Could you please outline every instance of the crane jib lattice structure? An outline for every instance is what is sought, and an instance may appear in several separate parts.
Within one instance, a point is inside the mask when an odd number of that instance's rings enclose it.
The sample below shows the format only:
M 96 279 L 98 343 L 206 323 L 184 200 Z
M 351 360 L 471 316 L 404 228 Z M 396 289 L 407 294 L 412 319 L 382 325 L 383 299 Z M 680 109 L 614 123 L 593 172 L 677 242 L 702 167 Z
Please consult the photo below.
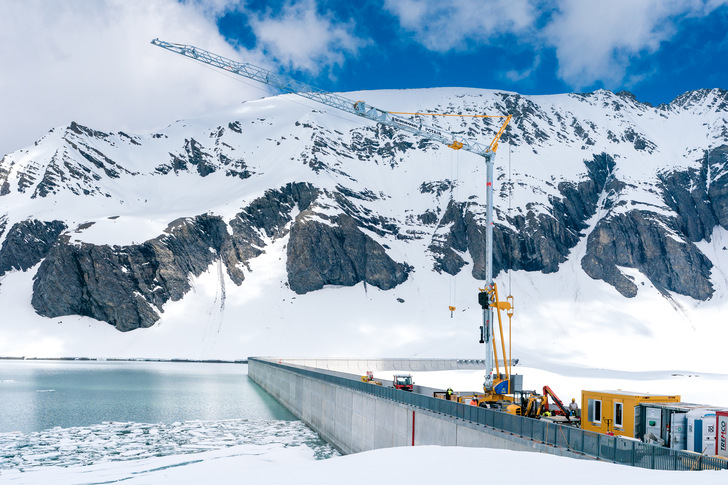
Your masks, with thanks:
M 500 395 L 511 391 L 509 383 L 510 377 L 509 363 L 502 337 L 501 342 L 505 365 L 505 379 L 501 378 L 498 360 L 498 353 L 493 335 L 493 308 L 509 310 L 509 318 L 512 314 L 512 298 L 499 303 L 492 268 L 493 238 L 493 166 L 499 140 L 511 119 L 511 115 L 479 115 L 479 117 L 503 118 L 504 122 L 490 144 L 486 144 L 466 138 L 460 138 L 448 132 L 396 115 L 400 114 L 419 115 L 433 115 L 429 113 L 406 113 L 385 111 L 367 104 L 363 101 L 355 101 L 335 93 L 330 93 L 294 79 L 251 64 L 238 62 L 191 45 L 171 43 L 154 38 L 152 44 L 200 62 L 271 86 L 284 93 L 294 94 L 320 103 L 373 121 L 378 123 L 411 133 L 422 138 L 436 141 L 456 150 L 461 149 L 484 157 L 486 164 L 486 206 L 486 288 L 479 293 L 479 302 L 483 309 L 483 327 L 481 340 L 486 344 L 486 373 L 484 387 L 487 394 Z M 493 374 L 494 366 L 496 371 L 495 378 Z

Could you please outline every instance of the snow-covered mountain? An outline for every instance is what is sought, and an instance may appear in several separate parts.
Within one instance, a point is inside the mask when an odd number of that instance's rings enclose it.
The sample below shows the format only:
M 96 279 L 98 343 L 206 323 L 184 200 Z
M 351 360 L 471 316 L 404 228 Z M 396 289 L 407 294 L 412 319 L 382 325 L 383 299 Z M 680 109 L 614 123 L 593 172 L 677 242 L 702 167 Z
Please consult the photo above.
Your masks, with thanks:
M 483 159 L 288 95 L 249 102 L 200 119 L 179 121 L 154 134 L 103 133 L 76 123 L 52 130 L 32 146 L 7 155 L 0 162 L 0 305 L 0 356 L 64 356 L 242 358 L 253 354 L 480 357 L 477 291 L 484 277 L 485 168 Z M 712 365 L 701 343 L 728 334 L 720 319 L 728 295 L 725 271 L 728 254 L 728 92 L 718 89 L 689 92 L 667 105 L 652 107 L 623 92 L 533 96 L 486 90 L 452 88 L 348 93 L 347 97 L 394 111 L 513 115 L 496 159 L 494 268 L 502 297 L 510 291 L 515 296 L 514 355 L 604 366 L 617 355 L 648 367 L 661 363 L 692 368 Z M 468 138 L 490 141 L 501 122 L 489 118 L 436 117 L 425 122 Z M 458 307 L 452 319 L 447 305 Z

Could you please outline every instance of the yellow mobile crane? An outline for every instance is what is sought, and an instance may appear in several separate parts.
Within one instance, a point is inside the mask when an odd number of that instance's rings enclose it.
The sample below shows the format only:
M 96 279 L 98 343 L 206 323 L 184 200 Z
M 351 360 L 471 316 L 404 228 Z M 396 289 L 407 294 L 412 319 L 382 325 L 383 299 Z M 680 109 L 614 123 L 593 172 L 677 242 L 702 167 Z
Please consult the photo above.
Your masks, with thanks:
M 510 320 L 513 314 L 513 299 L 510 295 L 506 300 L 500 301 L 493 273 L 493 164 L 499 141 L 511 119 L 511 115 L 476 115 L 482 117 L 505 119 L 503 123 L 490 144 L 484 144 L 477 141 L 458 137 L 448 132 L 397 115 L 461 116 L 445 114 L 388 112 L 371 106 L 362 101 L 355 101 L 334 93 L 327 92 L 283 75 L 246 63 L 241 63 L 190 45 L 176 44 L 154 39 L 152 44 L 197 61 L 274 87 L 285 93 L 295 94 L 390 127 L 406 131 L 423 138 L 440 142 L 456 150 L 462 149 L 482 156 L 486 164 L 486 286 L 478 293 L 478 301 L 483 311 L 483 322 L 480 342 L 485 344 L 485 368 L 484 395 L 477 397 L 480 405 L 490 405 L 512 401 L 512 393 L 520 388 L 520 380 L 512 377 L 509 352 L 506 352 L 501 315 L 501 311 L 506 311 Z M 497 347 L 493 332 L 493 310 L 497 310 L 504 370 L 501 374 Z

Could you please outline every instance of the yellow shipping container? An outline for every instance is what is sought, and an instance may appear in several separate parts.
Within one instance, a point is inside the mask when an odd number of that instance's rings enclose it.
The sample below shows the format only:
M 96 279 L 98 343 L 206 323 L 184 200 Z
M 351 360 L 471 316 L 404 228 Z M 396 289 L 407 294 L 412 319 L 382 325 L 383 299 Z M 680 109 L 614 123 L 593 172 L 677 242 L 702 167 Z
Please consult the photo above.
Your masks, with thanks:
M 613 434 L 619 436 L 635 437 L 635 407 L 644 402 L 680 402 L 680 395 L 659 395 L 621 391 L 585 391 L 582 394 L 581 429 L 592 431 L 604 434 Z

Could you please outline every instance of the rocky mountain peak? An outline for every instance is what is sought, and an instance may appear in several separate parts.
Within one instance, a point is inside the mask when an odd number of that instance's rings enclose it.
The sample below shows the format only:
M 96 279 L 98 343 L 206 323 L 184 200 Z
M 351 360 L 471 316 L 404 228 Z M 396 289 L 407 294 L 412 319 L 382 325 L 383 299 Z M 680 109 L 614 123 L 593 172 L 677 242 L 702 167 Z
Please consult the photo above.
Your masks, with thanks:
M 43 316 L 85 315 L 111 324 L 122 331 L 151 326 L 163 318 L 166 304 L 183 299 L 191 291 L 190 280 L 217 265 L 223 294 L 225 280 L 243 287 L 255 259 L 275 249 L 285 263 L 285 286 L 297 295 L 362 283 L 386 291 L 427 275 L 456 275 L 467 271 L 475 280 L 485 278 L 485 230 L 484 163 L 476 155 L 454 153 L 435 143 L 385 127 L 291 101 L 285 96 L 250 102 L 223 115 L 175 123 L 149 136 L 99 132 L 74 122 L 43 137 L 34 146 L 5 156 L 0 163 L 0 197 L 7 202 L 0 216 L 0 274 L 34 270 L 32 307 Z M 581 272 L 628 298 L 640 293 L 630 270 L 638 271 L 665 295 L 680 294 L 702 302 L 716 293 L 710 274 L 715 264 L 698 247 L 719 227 L 728 229 L 728 136 L 725 131 L 726 91 L 717 89 L 685 93 L 666 108 L 639 102 L 630 92 L 531 96 L 496 91 L 442 89 L 368 93 L 374 105 L 448 114 L 510 113 L 514 118 L 501 140 L 496 166 L 494 271 L 558 273 L 579 247 Z M 490 141 L 502 121 L 489 118 L 451 117 L 424 121 L 463 137 Z M 126 219 L 139 224 L 127 226 L 134 237 L 113 232 Z M 694 129 L 696 116 L 710 129 L 706 132 Z

